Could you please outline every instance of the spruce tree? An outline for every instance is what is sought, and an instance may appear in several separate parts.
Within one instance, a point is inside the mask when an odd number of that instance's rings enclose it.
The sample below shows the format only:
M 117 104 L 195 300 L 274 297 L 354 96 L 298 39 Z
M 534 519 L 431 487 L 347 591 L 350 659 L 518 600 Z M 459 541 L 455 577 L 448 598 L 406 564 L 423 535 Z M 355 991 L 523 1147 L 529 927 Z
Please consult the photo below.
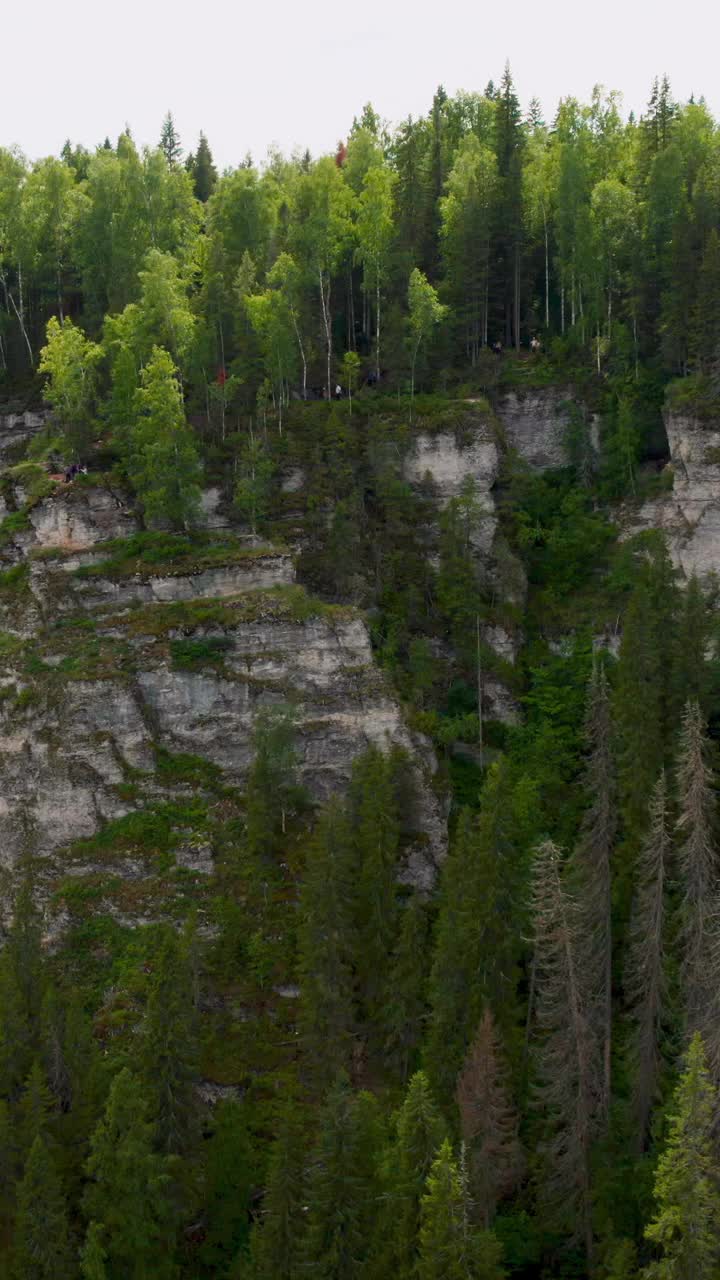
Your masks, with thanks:
M 256 1280 L 294 1280 L 299 1273 L 302 1250 L 302 1234 L 304 1226 L 303 1197 L 304 1146 L 295 1099 L 290 1101 L 283 1109 L 269 1156 L 266 1186 L 259 1223 L 254 1226 L 251 1241 L 252 1273 Z
M 107 1280 L 107 1270 L 105 1266 L 106 1252 L 102 1244 L 102 1229 L 99 1223 L 92 1222 L 89 1226 L 81 1253 L 80 1261 L 83 1280 Z
M 231 1099 L 222 1101 L 216 1106 L 212 1118 L 213 1131 L 205 1146 L 204 1177 L 205 1237 L 199 1253 L 200 1259 L 210 1274 L 223 1274 L 240 1251 L 244 1251 L 248 1243 L 251 1193 L 254 1173 L 253 1154 L 244 1111 L 240 1103 Z
M 353 941 L 351 910 L 351 839 L 347 816 L 340 802 L 332 799 L 322 815 L 308 849 L 307 862 L 301 890 L 298 940 L 301 987 L 300 1031 L 302 1043 L 313 1071 L 321 1079 L 327 1080 L 349 1063 L 355 1022 L 352 971 Z
M 197 1100 L 194 1089 L 198 1067 L 197 1026 L 189 938 L 179 938 L 173 927 L 165 927 L 160 945 L 141 1036 L 140 1062 L 148 1099 L 150 1115 L 154 1123 L 157 1150 L 166 1155 L 184 1155 L 192 1148 L 197 1130 Z
M 308 1206 L 306 1234 L 303 1245 L 303 1266 L 311 1271 L 316 1280 L 351 1280 L 362 1275 L 369 1254 L 371 1235 L 377 1209 L 378 1181 L 377 1161 L 381 1145 L 381 1130 L 377 1102 L 369 1093 L 354 1094 L 346 1077 L 341 1076 L 331 1090 L 320 1118 L 318 1141 L 312 1156 L 305 1189 L 305 1202 Z
M 86 1168 L 87 1182 L 83 1200 L 83 1209 L 98 1244 L 106 1251 L 108 1280 L 125 1280 L 126 1276 L 170 1277 L 174 1272 L 174 1227 L 170 1198 L 170 1182 L 167 1160 L 153 1152 L 154 1130 L 148 1119 L 144 1084 L 124 1067 L 113 1079 L 104 1115 L 93 1134 Z
M 669 821 L 667 788 L 663 770 L 654 789 L 650 804 L 650 824 L 639 857 L 636 872 L 636 891 L 631 920 L 629 944 L 626 959 L 624 985 L 633 1028 L 631 1050 L 633 1110 L 638 1141 L 641 1146 L 645 1143 L 651 1110 L 657 1097 L 662 1055 L 662 1042 L 667 1013 L 667 976 L 668 962 L 667 945 L 667 891 L 672 845 Z
M 349 805 L 354 860 L 357 867 L 355 897 L 355 924 L 357 941 L 356 970 L 361 1011 L 378 1053 L 382 1051 L 389 994 L 390 960 L 395 940 L 397 923 L 397 904 L 396 899 L 399 829 L 392 763 L 376 748 L 371 748 L 354 763 L 349 795 Z
M 382 1207 L 379 1222 L 379 1235 L 383 1245 L 377 1250 L 385 1273 L 395 1275 L 401 1280 L 408 1280 L 415 1275 L 420 1209 L 425 1181 L 445 1135 L 445 1127 L 425 1074 L 418 1071 L 410 1080 L 403 1103 L 394 1121 L 394 1135 L 384 1161 Z
M 678 717 L 689 700 L 696 700 L 703 711 L 707 711 L 707 702 L 709 690 L 709 672 L 706 654 L 709 638 L 710 622 L 706 600 L 697 576 L 693 574 L 688 583 L 682 603 L 678 625 L 677 642 L 677 651 L 674 657 L 673 672 L 676 713 Z
M 427 909 L 419 894 L 415 893 L 401 911 L 397 941 L 391 962 L 388 996 L 384 1019 L 387 1028 L 385 1059 L 402 1084 L 406 1082 L 418 1053 L 427 1009 L 426 996 L 426 983 L 429 948 Z
M 186 166 L 192 177 L 195 197 L 202 203 L 206 203 L 213 192 L 217 183 L 218 175 L 207 139 L 202 131 L 199 136 L 198 146 L 194 155 L 189 155 L 186 162 Z
M 30 1149 L 23 1177 L 18 1187 L 14 1242 L 14 1262 L 13 1275 L 16 1280 L 71 1280 L 75 1273 L 69 1235 L 67 1208 L 61 1185 L 50 1150 L 41 1136 L 36 1136 Z
M 579 926 L 577 906 L 562 882 L 560 849 L 548 840 L 535 851 L 532 891 L 533 963 L 535 998 L 534 1062 L 536 1075 L 535 1104 L 543 1114 L 546 1133 L 540 1148 L 543 1158 L 539 1172 L 539 1197 L 551 1219 L 570 1235 L 583 1241 L 588 1258 L 592 1250 L 591 1199 L 589 1158 L 599 1085 L 593 1071 L 597 1056 L 582 997 L 582 981 L 578 972 Z
M 179 136 L 174 123 L 172 114 L 169 110 L 162 124 L 159 146 L 164 155 L 169 166 L 173 167 L 179 163 L 182 155 L 182 149 Z
M 690 1044 L 684 1070 L 675 1092 L 667 1140 L 658 1164 L 655 1179 L 656 1215 L 645 1230 L 646 1238 L 661 1251 L 661 1260 L 647 1270 L 647 1275 L 669 1280 L 711 1280 L 716 1277 L 720 1252 L 720 1193 L 718 1189 L 720 1170 L 714 1160 L 711 1135 L 718 1097 L 709 1080 L 702 1037 L 696 1032 Z
M 456 1095 L 466 1156 L 468 1182 L 473 1211 L 480 1223 L 486 1228 L 492 1223 L 499 1201 L 515 1189 L 522 1174 L 524 1163 L 519 1138 L 519 1116 L 513 1104 L 508 1087 L 509 1069 L 504 1057 L 489 1007 L 484 1014 L 458 1079 Z
M 501 1263 L 502 1251 L 492 1232 L 478 1230 L 471 1225 L 467 1192 L 462 1173 L 453 1157 L 450 1142 L 445 1139 L 429 1172 L 421 1206 L 418 1257 L 416 1275 L 419 1280 L 502 1280 L 504 1273 Z
M 716 799 L 704 718 L 697 701 L 689 701 L 683 715 L 677 773 L 679 812 L 677 822 L 678 852 L 682 895 L 680 932 L 681 976 L 687 1027 L 693 1032 L 704 1028 L 714 994 L 711 961 L 713 952 L 712 921 L 718 886 L 718 854 L 716 840 Z
M 596 1069 L 600 1085 L 598 1101 L 598 1118 L 602 1124 L 608 1117 L 611 1090 L 612 1006 L 612 886 L 611 863 L 617 826 L 615 774 L 612 750 L 612 728 L 609 685 L 602 666 L 595 663 L 589 684 L 585 725 L 586 761 L 583 783 L 589 803 L 583 815 L 579 836 L 568 867 L 572 891 L 578 904 L 578 972 L 583 991 L 583 1004 L 590 1022 L 599 1060 Z

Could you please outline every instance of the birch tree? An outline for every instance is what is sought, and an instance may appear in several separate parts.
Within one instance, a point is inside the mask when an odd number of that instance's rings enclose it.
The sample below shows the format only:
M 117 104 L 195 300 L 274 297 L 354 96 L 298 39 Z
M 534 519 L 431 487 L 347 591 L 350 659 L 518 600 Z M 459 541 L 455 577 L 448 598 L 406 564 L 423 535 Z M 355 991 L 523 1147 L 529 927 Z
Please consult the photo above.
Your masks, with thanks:
M 367 296 L 374 296 L 375 306 L 375 365 L 376 379 L 380 380 L 381 360 L 381 300 L 388 255 L 393 235 L 394 190 L 397 182 L 397 175 L 385 164 L 372 164 L 364 176 L 358 207 L 357 226 L 358 246 L 357 255 L 363 266 L 363 286 Z

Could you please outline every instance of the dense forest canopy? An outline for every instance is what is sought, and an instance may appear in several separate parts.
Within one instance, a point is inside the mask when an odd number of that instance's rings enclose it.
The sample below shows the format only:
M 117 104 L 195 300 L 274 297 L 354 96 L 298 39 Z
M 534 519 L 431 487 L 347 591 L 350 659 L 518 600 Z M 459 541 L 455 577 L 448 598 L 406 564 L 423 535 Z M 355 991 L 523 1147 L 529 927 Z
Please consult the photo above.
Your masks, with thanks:
M 720 130 L 702 99 L 675 103 L 667 78 L 656 82 L 642 118 L 622 118 L 618 95 L 598 87 L 588 105 L 566 97 L 547 123 L 536 101 L 523 114 L 508 69 L 482 93 L 435 94 L 427 115 L 390 130 L 368 104 L 333 156 L 279 155 L 218 174 L 205 136 L 187 157 L 169 114 L 156 149 L 138 151 L 129 132 L 90 151 L 75 143 L 31 165 L 14 149 L 0 149 L 0 392 L 9 410 L 46 402 L 48 421 L 4 476 L 0 549 L 24 530 L 36 503 L 76 480 L 128 495 L 143 528 L 78 573 L 141 576 L 156 566 L 207 567 L 239 554 L 233 535 L 206 527 L 206 487 L 224 492 L 249 550 L 293 545 L 299 581 L 266 604 L 284 622 L 364 616 L 378 665 L 413 733 L 437 753 L 436 788 L 449 816 L 449 850 L 432 887 L 405 874 L 419 797 L 407 750 L 370 747 L 355 759 L 347 791 L 318 805 L 302 784 L 293 697 L 264 709 L 253 727 L 252 763 L 242 792 L 205 758 L 156 749 L 156 800 L 135 808 L 142 770 L 127 770 L 117 790 L 130 809 L 69 850 L 76 860 L 150 859 L 158 893 L 140 928 L 99 908 L 104 880 L 65 881 L 49 905 L 30 827 L 0 963 L 0 1271 L 19 1280 L 217 1277 L 221 1280 L 500 1280 L 501 1276 L 711 1279 L 720 1267 L 720 1065 L 717 774 L 720 698 L 716 583 L 681 578 L 657 529 L 619 536 L 623 513 L 671 485 L 662 409 L 707 423 L 720 409 Z M 559 390 L 567 419 L 566 464 L 535 472 L 506 450 L 496 487 L 499 531 L 490 572 L 484 542 L 488 511 L 471 480 L 443 504 L 427 478 L 412 486 L 398 461 L 415 431 L 468 434 L 475 414 L 501 431 L 493 412 L 503 394 Z M 199 601 L 133 610 L 107 634 L 88 617 L 59 619 L 70 647 L 57 670 L 83 680 L 125 661 L 125 639 L 159 644 L 165 627 L 173 670 L 223 673 L 231 606 Z M 30 716 L 53 672 L 33 635 L 0 633 L 0 657 L 26 664 L 16 714 Z M 163 917 L 162 900 L 180 833 L 214 850 L 210 888 L 185 877 Z M 1 599 L 29 599 L 27 565 L 3 560 Z M 490 679 L 510 692 L 517 716 L 483 715 Z M 45 911 L 61 902 L 65 933 L 44 935 Z M 517 636 L 517 662 L 491 644 L 496 631 Z

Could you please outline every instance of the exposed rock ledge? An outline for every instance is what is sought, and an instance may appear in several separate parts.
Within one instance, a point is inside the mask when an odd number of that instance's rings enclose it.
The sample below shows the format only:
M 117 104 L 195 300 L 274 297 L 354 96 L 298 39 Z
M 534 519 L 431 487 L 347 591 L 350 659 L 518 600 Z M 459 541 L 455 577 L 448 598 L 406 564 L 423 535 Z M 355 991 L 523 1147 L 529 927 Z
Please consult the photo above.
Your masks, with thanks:
M 676 566 L 687 579 L 694 573 L 703 578 L 720 571 L 720 425 L 706 424 L 691 416 L 667 411 L 664 416 L 670 454 L 670 476 L 673 487 L 656 498 L 643 504 L 639 510 L 624 511 L 625 537 L 645 529 L 658 528 L 666 534 L 670 554 Z

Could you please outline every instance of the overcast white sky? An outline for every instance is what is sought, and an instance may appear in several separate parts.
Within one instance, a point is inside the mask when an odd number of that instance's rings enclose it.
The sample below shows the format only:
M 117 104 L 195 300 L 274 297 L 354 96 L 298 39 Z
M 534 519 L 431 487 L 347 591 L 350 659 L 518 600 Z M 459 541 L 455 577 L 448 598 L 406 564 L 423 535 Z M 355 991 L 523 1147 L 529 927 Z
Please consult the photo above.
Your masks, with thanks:
M 171 108 L 185 149 L 194 147 L 200 129 L 204 130 L 220 168 L 237 164 L 249 149 L 258 161 L 272 142 L 287 150 L 306 144 L 315 153 L 332 148 L 368 99 L 391 122 L 426 111 L 435 87 L 442 82 L 448 91 L 482 89 L 490 78 L 498 80 L 509 57 L 522 105 L 537 94 L 550 118 L 561 94 L 587 98 L 595 82 L 623 91 L 625 109 L 643 110 L 654 75 L 668 71 L 677 98 L 704 94 L 716 116 L 720 116 L 720 2 L 711 0 L 546 0 L 306 0 L 100 0 L 2 0 L 0 82 L 0 145 L 18 144 L 30 158 L 57 152 L 67 136 L 92 146 L 108 135 L 114 140 L 127 120 L 138 143 L 156 143 L 164 113 Z

